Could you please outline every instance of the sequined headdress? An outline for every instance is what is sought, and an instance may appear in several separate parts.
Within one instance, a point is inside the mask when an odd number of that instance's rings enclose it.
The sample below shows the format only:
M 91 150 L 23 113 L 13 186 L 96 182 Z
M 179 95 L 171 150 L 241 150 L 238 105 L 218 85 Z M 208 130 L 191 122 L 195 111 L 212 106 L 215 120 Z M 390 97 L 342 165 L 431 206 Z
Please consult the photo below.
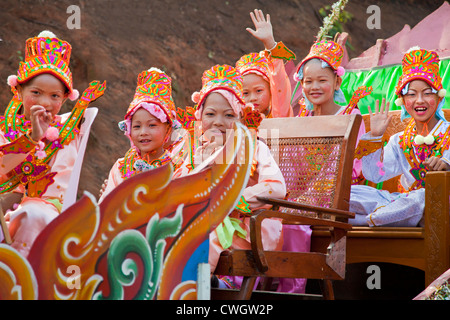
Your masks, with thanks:
M 137 85 L 134 97 L 129 107 L 125 116 L 125 119 L 129 119 L 139 107 L 145 104 L 152 104 L 158 106 L 164 114 L 160 118 L 158 113 L 158 118 L 163 119 L 166 117 L 166 121 L 161 121 L 164 122 L 168 121 L 171 125 L 175 112 L 175 105 L 172 98 L 171 78 L 162 71 L 156 68 L 152 68 L 139 73 L 137 80 Z
M 202 88 L 199 92 L 195 92 L 192 96 L 192 100 L 197 104 L 196 109 L 196 118 L 200 120 L 201 110 L 204 102 L 209 93 L 215 90 L 224 90 L 233 94 L 241 108 L 245 106 L 245 102 L 243 98 L 243 83 L 242 76 L 236 68 L 228 65 L 216 65 L 203 73 L 202 80 Z
M 72 47 L 68 42 L 59 39 L 51 32 L 47 31 L 43 31 L 36 37 L 30 38 L 26 41 L 24 61 L 21 61 L 18 70 L 17 75 L 12 75 L 8 77 L 8 84 L 12 87 L 14 93 L 16 85 L 25 83 L 35 76 L 46 73 L 53 75 L 62 81 L 67 88 L 69 93 L 69 99 L 74 100 L 78 98 L 79 94 L 77 90 L 73 89 L 72 74 L 69 66 Z
M 312 59 L 317 58 L 325 62 L 340 76 L 342 76 L 344 72 L 343 68 L 340 66 L 344 55 L 344 51 L 341 45 L 336 42 L 329 40 L 323 40 L 313 44 L 308 55 L 304 58 L 298 67 L 296 74 L 301 73 L 302 68 L 306 62 Z
M 268 82 L 270 82 L 269 75 L 269 63 L 265 55 L 258 53 L 252 53 L 242 56 L 236 63 L 236 67 L 243 77 L 244 76 L 249 73 L 255 73 L 261 76 Z
M 402 62 L 402 74 L 399 79 L 396 89 L 396 94 L 400 97 L 402 89 L 412 80 L 422 80 L 428 83 L 431 87 L 437 91 L 443 90 L 442 80 L 439 74 L 439 64 L 440 60 L 438 55 L 436 52 L 418 48 L 413 48 L 404 55 Z
M 398 98 L 395 100 L 395 104 L 401 108 L 401 119 L 410 117 L 403 105 L 403 101 L 402 96 L 406 94 L 409 88 L 409 83 L 414 80 L 422 80 L 429 84 L 434 92 L 437 93 L 440 98 L 445 98 L 446 92 L 442 85 L 442 80 L 439 73 L 439 64 L 440 60 L 438 54 L 433 51 L 429 51 L 417 47 L 413 47 L 405 54 L 402 60 L 402 73 L 397 84 L 395 92 Z M 445 118 L 442 109 L 446 99 L 442 99 L 437 108 L 436 113 L 439 118 L 445 120 Z
M 299 65 L 295 74 L 294 75 L 294 80 L 300 83 L 303 78 L 303 71 L 305 63 L 313 59 L 318 59 L 322 61 L 322 68 L 331 67 L 336 74 L 341 77 L 345 74 L 345 70 L 341 65 L 342 59 L 344 55 L 344 51 L 341 45 L 334 41 L 328 40 L 322 40 L 313 44 L 308 55 L 305 57 Z M 340 88 L 334 93 L 334 100 L 341 103 L 345 103 L 347 102 L 343 93 Z M 308 100 L 303 92 L 302 92 L 305 102 L 306 108 L 309 110 L 313 110 L 313 104 Z

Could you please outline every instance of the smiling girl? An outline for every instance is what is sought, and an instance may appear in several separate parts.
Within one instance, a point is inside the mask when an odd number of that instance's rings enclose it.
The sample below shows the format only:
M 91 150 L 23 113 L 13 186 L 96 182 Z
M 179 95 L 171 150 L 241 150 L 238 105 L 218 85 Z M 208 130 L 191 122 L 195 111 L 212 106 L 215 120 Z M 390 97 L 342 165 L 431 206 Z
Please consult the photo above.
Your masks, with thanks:
M 284 62 L 295 58 L 295 54 L 291 51 L 281 42 L 276 42 L 274 39 L 272 26 L 270 20 L 270 15 L 265 16 L 261 10 L 255 9 L 250 15 L 256 30 L 247 27 L 247 31 L 263 43 L 265 50 L 260 52 L 247 54 L 241 57 L 236 63 L 236 67 L 243 77 L 243 95 L 246 103 L 252 103 L 257 110 L 267 118 L 276 117 L 288 117 L 293 116 L 293 112 L 290 102 L 292 92 L 290 82 L 286 72 Z
M 383 100 L 380 107 L 377 101 L 373 114 L 369 106 L 371 132 L 363 136 L 356 151 L 356 157 L 363 159 L 363 174 L 367 179 L 376 183 L 401 175 L 400 184 L 401 192 L 391 193 L 364 185 L 352 186 L 350 210 L 357 213 L 352 223 L 356 225 L 383 226 L 417 226 L 422 219 L 425 201 L 425 177 L 427 171 L 446 171 L 450 169 L 450 125 L 445 118 L 442 109 L 445 99 L 446 90 L 442 86 L 442 82 L 439 72 L 439 58 L 436 52 L 413 48 L 404 55 L 402 63 L 402 74 L 396 88 L 397 99 L 396 104 L 402 107 L 402 118 L 413 117 L 404 131 L 393 135 L 385 146 L 382 137 L 392 117 L 388 115 L 389 105 Z
M 80 122 L 88 103 L 103 94 L 104 86 L 97 92 L 95 88 L 99 88 L 98 83 L 88 89 L 90 98 L 83 94 L 83 103 L 77 103 L 70 114 L 59 115 L 62 106 L 67 99 L 76 100 L 79 94 L 73 87 L 72 76 L 69 66 L 71 51 L 71 46 L 68 42 L 58 39 L 52 32 L 44 31 L 36 37 L 27 39 L 25 61 L 21 62 L 17 75 L 13 75 L 8 78 L 8 84 L 11 85 L 14 96 L 0 121 L 0 198 L 3 209 L 8 211 L 5 218 L 9 223 L 9 230 L 13 241 L 12 246 L 26 257 L 38 234 L 56 217 L 61 213 L 65 195 L 80 145 Z
M 346 99 L 340 87 L 345 70 L 341 65 L 344 54 L 344 50 L 340 44 L 334 41 L 328 40 L 323 40 L 313 44 L 308 55 L 302 60 L 293 78 L 301 83 L 303 97 L 300 101 L 299 117 L 327 115 L 332 115 L 361 114 L 358 107 L 359 100 L 371 93 L 373 89 L 362 86 L 355 91 L 350 101 L 346 106 L 341 106 L 335 102 L 345 103 Z M 361 178 L 361 160 L 355 159 L 353 165 L 352 176 L 353 184 L 357 184 Z M 358 133 L 357 142 L 366 131 L 364 123 L 362 120 Z
M 173 117 L 175 108 L 171 94 L 171 79 L 162 71 L 154 67 L 139 74 L 135 96 L 129 107 L 124 120 L 119 123 L 119 127 L 130 140 L 132 146 L 127 152 L 124 157 L 117 160 L 111 169 L 107 180 L 104 185 L 99 201 L 100 202 L 116 187 L 125 180 L 141 172 L 149 170 L 167 164 L 173 165 L 171 156 L 163 146 L 168 142 L 172 127 L 175 123 Z
M 245 104 L 242 93 L 242 77 L 236 69 L 227 65 L 217 65 L 205 71 L 202 78 L 202 87 L 201 91 L 193 95 L 193 100 L 197 105 L 195 115 L 201 123 L 201 129 L 200 146 L 195 150 L 194 163 L 190 163 L 191 157 L 188 157 L 185 163 L 179 171 L 178 176 L 187 175 L 191 169 L 196 167 L 224 146 L 228 133 L 232 130 L 234 122 L 242 121 L 243 111 Z M 238 205 L 227 218 L 231 222 L 221 224 L 217 229 L 210 233 L 209 263 L 211 267 L 211 273 L 215 270 L 221 252 L 230 248 L 250 249 L 250 217 L 253 211 L 266 206 L 257 200 L 257 196 L 268 196 L 283 199 L 286 193 L 285 181 L 278 166 L 265 143 L 260 140 L 256 140 L 255 152 L 252 169 L 248 184 L 244 190 L 240 203 L 244 203 L 249 208 L 244 210 Z M 264 248 L 268 250 L 274 250 L 281 249 L 282 243 L 282 223 L 277 220 L 265 219 L 262 224 L 262 236 Z M 232 286 L 231 282 L 224 279 L 219 281 L 222 285 Z M 236 286 L 243 278 L 237 278 Z

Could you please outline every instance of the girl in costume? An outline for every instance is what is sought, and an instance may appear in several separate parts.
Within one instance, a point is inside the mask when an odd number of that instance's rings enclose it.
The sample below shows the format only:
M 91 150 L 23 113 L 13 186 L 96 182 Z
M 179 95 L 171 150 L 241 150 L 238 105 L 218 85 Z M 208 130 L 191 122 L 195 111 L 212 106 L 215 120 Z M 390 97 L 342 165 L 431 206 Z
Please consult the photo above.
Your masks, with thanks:
M 360 98 L 371 92 L 364 88 L 360 88 L 355 94 L 347 107 L 342 107 L 334 101 L 344 102 L 345 98 L 340 88 L 344 71 L 343 67 L 340 66 L 344 53 L 343 49 L 338 43 L 328 40 L 323 40 L 313 44 L 308 55 L 303 59 L 294 75 L 294 80 L 301 82 L 303 98 L 300 102 L 300 108 L 298 117 L 324 115 L 329 115 L 360 114 L 357 104 Z M 284 234 L 285 238 L 283 250 L 287 251 L 304 252 L 310 252 L 310 243 L 311 231 L 310 227 L 305 225 L 295 226 L 286 225 L 284 228 Z M 306 279 L 280 279 L 280 290 L 289 292 L 304 293 L 306 286 Z M 361 174 L 361 160 L 354 161 L 352 177 L 356 184 Z M 364 123 L 362 123 L 359 130 L 358 136 L 364 135 L 365 131 Z
M 357 213 L 351 222 L 356 225 L 383 226 L 417 226 L 422 219 L 425 201 L 425 176 L 427 171 L 445 171 L 450 169 L 450 127 L 443 114 L 442 107 L 445 102 L 446 91 L 442 86 L 442 82 L 439 72 L 439 58 L 436 52 L 426 50 L 418 48 L 413 48 L 404 55 L 402 62 L 402 74 L 396 87 L 397 103 L 402 109 L 402 120 L 407 117 L 412 117 L 405 130 L 392 136 L 386 145 L 382 138 L 391 118 L 388 114 L 389 108 L 389 103 L 385 104 L 383 99 L 380 109 L 378 100 L 373 114 L 369 107 L 371 131 L 361 138 L 355 156 L 363 161 L 363 174 L 369 181 L 380 182 L 401 175 L 400 182 L 401 192 L 390 193 L 384 190 L 380 190 L 364 185 L 356 185 L 352 186 L 350 202 L 350 210 Z
M 266 117 L 288 117 L 293 116 L 293 111 L 290 104 L 291 96 L 291 87 L 290 82 L 285 70 L 284 61 L 288 61 L 295 58 L 295 54 L 291 51 L 281 42 L 275 42 L 269 14 L 266 19 L 262 11 L 256 9 L 250 15 L 256 30 L 249 28 L 245 29 L 264 44 L 265 50 L 258 53 L 251 53 L 243 56 L 236 62 L 236 67 L 243 77 L 243 95 L 246 102 L 251 103 Z
M 58 39 L 52 32 L 44 31 L 37 36 L 26 41 L 25 54 L 25 61 L 20 63 L 17 75 L 8 76 L 8 82 L 14 95 L 0 120 L 0 197 L 9 200 L 14 193 L 16 204 L 6 203 L 8 211 L 5 217 L 9 224 L 9 228 L 13 241 L 12 246 L 26 257 L 35 239 L 50 221 L 60 214 L 65 195 L 78 151 L 80 142 L 79 127 L 85 110 L 89 103 L 103 94 L 104 85 L 94 81 L 78 101 L 71 113 L 60 116 L 59 112 L 66 99 L 76 100 L 79 94 L 77 90 L 73 89 L 72 76 L 69 66 L 71 51 L 71 46 L 68 42 Z
M 226 130 L 232 129 L 234 121 L 241 121 L 244 114 L 245 104 L 242 93 L 242 78 L 240 74 L 235 68 L 225 65 L 217 65 L 203 73 L 201 91 L 193 94 L 193 100 L 197 105 L 195 113 L 196 119 L 201 121 L 201 135 L 199 139 L 199 147 L 195 149 L 195 156 L 186 158 L 188 159 L 179 171 L 178 175 L 183 176 L 206 159 L 222 146 L 226 137 Z M 251 175 L 247 186 L 244 190 L 241 200 L 234 211 L 226 218 L 228 223 L 221 224 L 217 229 L 210 233 L 209 262 L 213 273 L 217 264 L 221 252 L 229 248 L 250 249 L 249 226 L 249 217 L 252 211 L 264 207 L 264 204 L 257 200 L 257 196 L 268 196 L 282 199 L 286 192 L 285 181 L 266 144 L 259 140 L 255 139 L 256 146 Z M 265 219 L 262 225 L 262 236 L 264 248 L 268 250 L 277 250 L 282 248 L 282 225 L 280 221 L 276 220 Z M 220 280 L 221 285 L 232 285 L 229 281 Z
M 323 40 L 313 44 L 308 55 L 303 59 L 294 75 L 294 80 L 301 82 L 303 99 L 301 99 L 298 117 L 324 115 L 332 115 L 361 114 L 357 106 L 359 100 L 372 92 L 372 88 L 360 87 L 356 90 L 347 106 L 341 106 L 335 102 L 346 103 L 344 95 L 340 87 L 342 81 L 342 77 L 345 73 L 345 69 L 340 65 L 344 54 L 344 49 L 337 42 L 329 40 Z M 355 159 L 352 172 L 353 184 L 358 183 L 361 176 L 361 160 Z M 364 123 L 362 121 L 358 134 L 358 140 L 366 131 Z
M 154 67 L 139 74 L 134 98 L 129 107 L 124 120 L 119 123 L 119 127 L 131 141 L 131 147 L 127 152 L 124 157 L 117 160 L 111 169 L 103 191 L 99 200 L 100 202 L 117 186 L 126 179 L 131 177 L 140 172 L 149 170 L 167 164 L 173 165 L 171 156 L 169 152 L 164 146 L 168 141 L 173 128 L 178 122 L 174 120 L 175 108 L 171 93 L 171 79 L 162 71 Z
M 340 65 L 345 52 L 339 43 L 329 40 L 322 40 L 313 44 L 308 55 L 303 59 L 294 75 L 294 79 L 301 83 L 303 99 L 300 102 L 300 106 L 299 117 L 311 116 L 330 115 L 360 114 L 357 104 L 361 98 L 371 93 L 371 88 L 360 87 L 354 94 L 350 102 L 347 106 L 340 106 L 334 101 L 341 102 L 345 102 L 345 97 L 340 87 L 345 70 Z M 311 235 L 311 231 L 310 227 L 305 225 L 297 226 L 292 226 L 286 225 L 284 230 L 285 238 L 284 251 L 310 252 Z M 291 292 L 304 293 L 306 285 L 306 279 L 283 279 L 280 284 L 287 282 L 285 286 L 292 285 L 285 290 Z M 358 183 L 361 178 L 361 160 L 355 160 L 353 164 L 352 177 L 354 183 Z M 357 136 L 360 137 L 366 132 L 364 122 L 362 122 Z

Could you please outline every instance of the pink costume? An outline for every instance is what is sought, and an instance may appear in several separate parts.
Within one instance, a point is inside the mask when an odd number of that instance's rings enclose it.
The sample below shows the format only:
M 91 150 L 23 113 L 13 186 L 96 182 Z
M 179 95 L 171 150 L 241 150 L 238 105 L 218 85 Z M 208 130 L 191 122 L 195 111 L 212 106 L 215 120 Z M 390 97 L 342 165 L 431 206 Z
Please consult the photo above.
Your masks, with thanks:
M 270 111 L 267 116 L 268 118 L 285 117 L 293 117 L 293 110 L 290 103 L 291 99 L 291 84 L 286 72 L 284 62 L 295 58 L 295 54 L 291 51 L 280 41 L 272 50 L 266 50 L 259 53 L 251 53 L 243 56 L 236 62 L 236 67 L 243 77 L 251 72 L 260 76 L 270 84 L 271 102 Z
M 41 231 L 56 217 L 60 214 L 64 197 L 76 158 L 78 153 L 80 140 L 78 134 L 74 140 L 73 140 L 56 154 L 49 162 L 50 169 L 48 176 L 52 175 L 53 182 L 38 196 L 27 196 L 24 192 L 24 197 L 18 207 L 14 210 L 7 213 L 6 218 L 10 220 L 9 227 L 13 241 L 12 246 L 26 257 L 34 241 Z M 2 147 L 9 145 L 2 131 L 1 137 Z M 15 167 L 20 166 L 25 157 L 35 150 L 28 153 L 23 153 L 22 161 L 17 161 Z M 66 114 L 66 118 L 60 120 L 63 122 L 68 119 Z M 6 172 L 1 172 L 3 176 Z M 23 189 L 21 184 L 20 189 Z M 10 166 L 12 164 L 8 161 Z
M 48 129 L 46 135 L 39 141 L 35 141 L 30 137 L 31 122 L 18 112 L 22 109 L 22 103 L 15 86 L 25 83 L 34 77 L 44 73 L 51 74 L 63 82 L 69 93 L 69 98 L 75 100 L 78 96 L 78 92 L 72 88 L 72 76 L 69 67 L 71 48 L 70 44 L 57 38 L 52 33 L 43 32 L 38 37 L 27 39 L 25 62 L 21 62 L 17 76 L 10 76 L 8 80 L 14 94 L 12 101 L 6 109 L 4 117 L 0 117 L 0 174 L 1 178 L 0 193 L 15 192 L 23 193 L 23 198 L 18 206 L 7 212 L 6 216 L 13 242 L 12 246 L 26 257 L 39 233 L 56 217 L 61 213 L 62 206 L 70 178 L 80 145 L 79 127 L 85 110 L 90 102 L 103 94 L 104 85 L 99 86 L 97 82 L 91 84 L 90 91 L 79 100 L 71 112 L 55 118 Z
M 256 147 L 251 175 L 248 185 L 243 192 L 241 201 L 233 212 L 226 218 L 233 226 L 231 231 L 232 239 L 227 239 L 222 228 L 228 228 L 226 223 L 221 224 L 217 229 L 210 233 L 210 240 L 209 261 L 212 273 L 215 269 L 221 252 L 229 248 L 250 249 L 249 226 L 249 217 L 252 211 L 265 206 L 255 198 L 261 196 L 273 197 L 283 199 L 286 193 L 285 181 L 278 166 L 270 153 L 269 148 L 261 141 L 255 139 Z M 197 107 L 196 118 L 200 120 L 202 107 L 207 95 L 213 91 L 221 94 L 229 102 L 236 114 L 241 114 L 245 104 L 242 97 L 242 77 L 233 67 L 224 65 L 214 67 L 204 72 L 202 80 L 203 86 L 201 92 L 193 95 Z M 282 245 L 282 225 L 279 220 L 267 219 L 262 224 L 262 236 L 264 248 L 268 250 L 280 250 Z M 174 175 L 178 177 L 186 175 L 197 165 L 201 162 L 201 155 L 204 146 L 196 148 L 194 157 L 188 156 L 183 164 Z M 246 210 L 241 209 L 246 206 Z
M 167 150 L 157 159 L 151 160 L 146 157 L 142 157 L 140 151 L 133 143 L 130 135 L 131 129 L 132 118 L 134 114 L 138 109 L 143 108 L 163 123 L 168 123 L 173 129 L 177 129 L 178 122 L 174 119 L 175 115 L 175 106 L 172 97 L 171 78 L 162 71 L 156 68 L 151 68 L 140 73 L 137 80 L 137 85 L 134 97 L 126 113 L 124 120 L 119 123 L 119 127 L 130 140 L 131 146 L 123 158 L 118 159 L 113 166 L 110 171 L 107 184 L 99 200 L 100 203 L 112 190 L 126 179 L 131 177 L 138 173 L 156 168 L 166 164 L 170 164 L 176 167 L 172 160 L 171 153 Z M 183 144 L 183 139 L 176 139 L 176 141 L 169 146 L 174 155 L 181 154 L 185 154 L 179 149 Z M 170 137 L 167 136 L 165 144 Z

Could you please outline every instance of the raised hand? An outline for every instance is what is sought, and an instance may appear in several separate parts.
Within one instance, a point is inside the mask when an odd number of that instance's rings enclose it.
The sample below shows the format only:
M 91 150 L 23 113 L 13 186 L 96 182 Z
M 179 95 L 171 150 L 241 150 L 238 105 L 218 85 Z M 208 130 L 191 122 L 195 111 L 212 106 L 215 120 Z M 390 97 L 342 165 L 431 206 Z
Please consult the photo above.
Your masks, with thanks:
M 379 106 L 379 100 L 376 100 L 375 108 L 375 112 L 373 114 L 369 105 L 368 109 L 370 117 L 370 125 L 371 135 L 375 137 L 382 136 L 386 130 L 392 118 L 392 115 L 389 115 L 389 102 L 386 102 L 384 97 L 382 100 L 381 109 Z
M 38 141 L 42 139 L 46 133 L 49 126 L 53 119 L 52 113 L 46 111 L 44 107 L 39 105 L 35 105 L 30 108 L 30 118 L 32 127 L 31 136 L 32 140 Z
M 250 16 L 255 27 L 255 30 L 250 28 L 246 28 L 247 31 L 251 33 L 254 37 L 263 42 L 265 49 L 272 49 L 276 44 L 273 34 L 273 29 L 270 20 L 270 16 L 268 13 L 266 19 L 262 11 L 262 10 L 255 9 L 254 12 L 250 12 Z

